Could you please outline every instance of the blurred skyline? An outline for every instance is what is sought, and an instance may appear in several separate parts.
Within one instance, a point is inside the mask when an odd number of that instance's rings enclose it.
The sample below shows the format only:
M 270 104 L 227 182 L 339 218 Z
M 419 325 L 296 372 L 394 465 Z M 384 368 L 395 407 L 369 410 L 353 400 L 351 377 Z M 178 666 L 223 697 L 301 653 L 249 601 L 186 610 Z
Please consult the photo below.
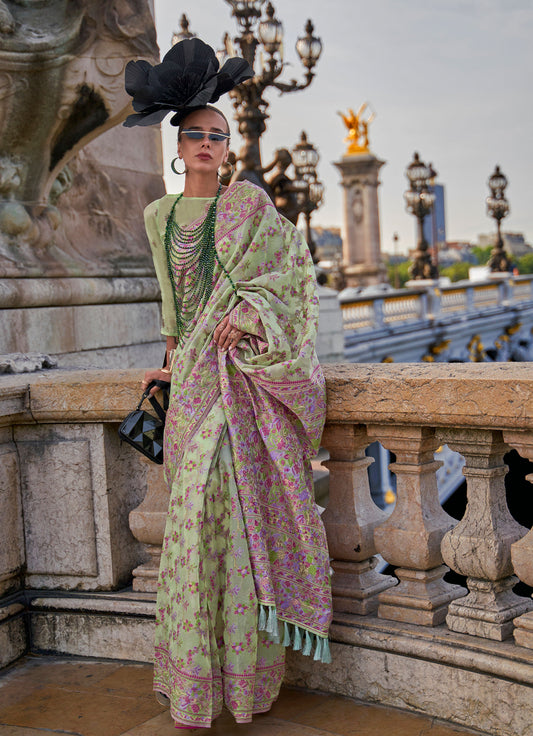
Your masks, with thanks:
M 380 209 L 382 251 L 392 251 L 392 233 L 399 234 L 398 251 L 405 252 L 416 244 L 414 218 L 405 211 L 403 194 L 407 187 L 405 172 L 415 150 L 438 171 L 437 181 L 445 186 L 447 240 L 475 240 L 478 234 L 494 231 L 494 221 L 486 215 L 487 180 L 497 163 L 510 181 L 506 193 L 512 210 L 502 224 L 504 231 L 523 232 L 527 242 L 533 243 L 533 213 L 530 177 L 533 161 L 530 121 L 533 111 L 530 76 L 533 58 L 533 4 L 528 0 L 408 0 L 376 0 L 373 4 L 352 0 L 330 0 L 326 3 L 293 0 L 289 3 L 273 3 L 284 30 L 285 69 L 279 80 L 303 79 L 303 68 L 293 47 L 309 16 L 324 47 L 309 89 L 281 96 L 272 88 L 263 95 L 270 104 L 267 132 L 262 136 L 262 165 L 270 162 L 277 147 L 293 148 L 303 129 L 320 153 L 319 176 L 325 186 L 325 202 L 313 215 L 312 224 L 340 228 L 343 214 L 343 197 L 339 175 L 332 163 L 344 156 L 346 128 L 338 114 L 368 102 L 377 115 L 370 127 L 370 150 L 386 163 L 381 170 Z M 221 0 L 197 0 L 190 2 L 155 0 L 156 26 L 162 56 L 170 48 L 172 32 L 178 29 L 182 12 L 190 19 L 190 30 L 218 50 L 225 30 L 234 38 L 239 32 L 228 3 Z M 166 120 L 163 126 L 163 149 L 167 190 L 180 192 L 184 183 L 170 171 L 170 161 L 175 154 L 175 131 Z M 227 96 L 217 103 L 233 122 L 233 110 Z M 238 151 L 242 141 L 233 127 L 232 149 Z

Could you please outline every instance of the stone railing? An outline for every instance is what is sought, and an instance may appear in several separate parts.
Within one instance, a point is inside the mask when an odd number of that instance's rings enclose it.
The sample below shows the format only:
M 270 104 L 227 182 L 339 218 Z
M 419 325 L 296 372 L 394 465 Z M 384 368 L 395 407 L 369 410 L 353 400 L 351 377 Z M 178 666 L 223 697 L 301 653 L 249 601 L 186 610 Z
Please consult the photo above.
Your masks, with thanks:
M 533 276 L 510 277 L 506 279 L 441 287 L 429 287 L 405 289 L 371 295 L 363 295 L 341 303 L 344 330 L 374 330 L 409 321 L 430 322 L 452 315 L 457 316 L 459 312 L 468 315 L 490 307 L 506 307 L 533 300 Z
M 533 532 L 515 522 L 506 505 L 504 454 L 513 447 L 525 458 L 533 459 L 533 379 L 528 363 L 464 365 L 325 365 L 328 393 L 327 422 L 322 443 L 329 453 L 329 500 L 323 516 L 332 559 L 335 618 L 331 629 L 333 665 L 321 668 L 296 653 L 288 656 L 288 682 L 425 712 L 500 736 L 529 736 L 533 713 L 533 600 L 512 593 L 517 580 L 533 586 Z M 0 648 L 5 663 L 25 650 L 23 617 L 28 615 L 32 645 L 37 651 L 150 660 L 153 628 L 155 582 L 167 499 L 158 467 L 146 465 L 135 451 L 117 440 L 117 423 L 137 402 L 140 377 L 139 371 L 51 371 L 40 375 L 5 377 L 0 381 L 0 476 L 5 492 L 0 495 L 0 514 L 8 531 L 0 548 Z M 442 443 L 464 455 L 468 500 L 465 516 L 458 522 L 446 514 L 438 502 L 434 453 Z M 396 455 L 397 503 L 389 517 L 374 504 L 369 492 L 367 446 L 376 439 Z M 449 584 L 443 578 L 449 567 L 466 577 L 467 588 Z M 396 568 L 396 577 L 376 572 L 377 554 Z M 124 589 L 134 568 L 134 589 Z
M 482 362 L 486 360 L 507 361 L 524 361 L 533 359 L 533 276 L 510 277 L 498 280 L 443 287 L 427 286 L 415 289 L 405 289 L 361 296 L 341 303 L 345 343 L 345 361 L 350 362 L 378 363 L 383 362 Z

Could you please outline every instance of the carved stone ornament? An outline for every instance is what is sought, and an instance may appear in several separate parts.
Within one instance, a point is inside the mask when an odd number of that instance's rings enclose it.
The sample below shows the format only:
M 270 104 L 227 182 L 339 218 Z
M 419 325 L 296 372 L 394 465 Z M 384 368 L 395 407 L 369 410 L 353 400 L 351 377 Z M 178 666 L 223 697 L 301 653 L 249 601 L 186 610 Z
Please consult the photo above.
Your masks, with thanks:
M 364 206 L 363 195 L 362 190 L 358 188 L 355 190 L 353 199 L 352 208 L 354 215 L 355 221 L 359 224 L 363 221 L 364 217 Z
M 155 30 L 149 0 L 3 0 L 0 5 L 0 274 L 6 276 L 79 275 L 91 270 L 80 233 L 79 208 L 83 198 L 79 188 L 79 164 L 65 168 L 89 142 L 122 121 L 130 111 L 130 99 L 124 90 L 123 73 L 127 61 L 132 58 L 146 58 L 154 62 L 157 57 Z M 71 216 L 77 210 L 72 238 L 63 221 L 62 197 L 73 186 L 79 202 L 70 202 L 64 210 Z

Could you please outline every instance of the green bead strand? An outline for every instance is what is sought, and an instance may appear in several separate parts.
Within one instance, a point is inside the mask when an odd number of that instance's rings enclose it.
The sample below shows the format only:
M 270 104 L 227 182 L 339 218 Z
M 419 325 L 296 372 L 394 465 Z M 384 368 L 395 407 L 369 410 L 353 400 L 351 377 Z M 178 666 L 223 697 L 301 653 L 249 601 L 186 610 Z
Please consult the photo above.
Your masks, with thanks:
M 215 242 L 216 207 L 221 191 L 221 184 L 214 199 L 211 204 L 204 220 L 197 227 L 190 229 L 182 228 L 175 220 L 174 215 L 176 207 L 184 194 L 177 197 L 168 215 L 164 239 L 168 272 L 172 287 L 176 317 L 178 345 L 181 345 L 194 326 L 193 321 L 200 305 L 205 306 L 212 292 L 213 282 L 214 264 L 216 260 L 230 282 L 234 292 L 237 293 L 234 283 L 216 253 Z M 179 282 L 176 282 L 176 273 L 180 274 Z

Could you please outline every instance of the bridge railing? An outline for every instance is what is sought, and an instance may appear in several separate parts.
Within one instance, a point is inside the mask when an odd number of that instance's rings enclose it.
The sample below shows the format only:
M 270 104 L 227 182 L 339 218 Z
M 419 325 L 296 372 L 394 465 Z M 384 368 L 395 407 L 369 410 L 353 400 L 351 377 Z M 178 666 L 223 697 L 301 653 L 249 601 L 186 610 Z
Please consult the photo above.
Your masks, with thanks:
M 533 614 L 526 613 L 533 607 L 532 600 L 511 593 L 519 579 L 533 586 L 533 533 L 513 519 L 506 505 L 504 454 L 511 448 L 533 460 L 533 381 L 527 364 L 481 366 L 473 370 L 468 366 L 430 365 L 407 365 L 393 367 L 389 365 L 347 365 L 326 367 L 328 387 L 328 418 L 322 444 L 329 452 L 330 500 L 323 516 L 332 557 L 334 602 L 336 611 L 362 615 L 377 611 L 380 618 L 431 627 L 445 622 L 450 630 L 501 641 L 514 634 L 517 643 L 533 648 Z M 467 513 L 459 523 L 444 512 L 438 500 L 435 453 L 443 443 L 464 456 L 468 495 Z M 390 469 L 396 474 L 397 503 L 390 517 L 371 502 L 365 450 L 376 439 L 397 457 Z M 377 553 L 396 568 L 395 578 L 377 573 L 374 568 Z M 467 589 L 444 581 L 449 568 L 466 577 Z
M 470 314 L 492 307 L 508 306 L 533 299 L 533 276 L 511 276 L 495 281 L 479 282 L 446 286 L 405 289 L 369 295 L 365 294 L 341 303 L 344 330 L 372 330 L 386 327 L 394 323 L 416 320 L 432 322 L 440 317 L 455 316 L 459 313 Z
M 298 655 L 288 657 L 288 682 L 430 713 L 500 736 L 528 736 L 533 716 L 533 600 L 512 591 L 518 580 L 533 587 L 533 532 L 513 519 L 506 502 L 504 454 L 511 448 L 533 461 L 533 379 L 528 363 L 424 364 L 332 364 L 324 366 L 327 388 L 327 418 L 322 444 L 328 451 L 329 497 L 323 517 L 331 556 L 334 618 L 331 630 L 333 665 L 321 668 Z M 117 424 L 137 403 L 141 377 L 140 371 L 52 371 L 38 375 L 5 377 L 0 380 L 0 512 L 5 532 L 0 555 L 0 664 L 12 661 L 25 650 L 25 631 L 31 631 L 31 645 L 35 650 L 75 655 L 137 659 L 151 658 L 157 570 L 168 498 L 158 466 L 146 463 L 131 447 L 118 443 Z M 468 504 L 460 522 L 443 511 L 438 499 L 435 452 L 444 443 L 464 457 Z M 369 492 L 367 445 L 376 440 L 395 454 L 397 502 L 389 515 L 377 507 Z M 467 588 L 449 583 L 445 578 L 448 568 L 465 577 Z M 377 572 L 378 555 L 395 568 L 395 576 Z

